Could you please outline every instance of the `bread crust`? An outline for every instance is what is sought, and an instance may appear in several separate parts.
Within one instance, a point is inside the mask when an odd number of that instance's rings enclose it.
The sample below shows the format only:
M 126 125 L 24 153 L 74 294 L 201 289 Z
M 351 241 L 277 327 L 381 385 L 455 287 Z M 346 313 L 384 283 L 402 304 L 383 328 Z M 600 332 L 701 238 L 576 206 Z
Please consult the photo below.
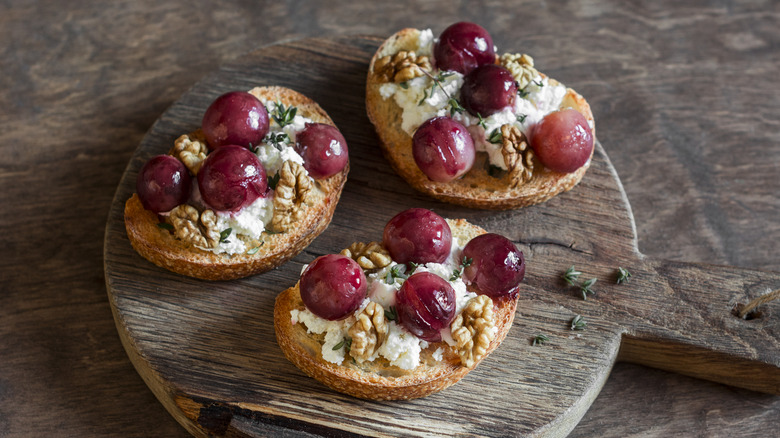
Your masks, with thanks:
M 276 234 L 263 234 L 262 243 L 255 254 L 217 254 L 199 249 L 178 239 L 169 231 L 158 226 L 161 221 L 157 214 L 145 209 L 136 193 L 125 204 L 124 218 L 128 237 L 134 249 L 142 256 L 158 266 L 183 275 L 208 280 L 224 280 L 240 278 L 264 272 L 276 267 L 293 257 L 305 248 L 322 232 L 328 227 L 346 181 L 349 168 L 349 162 L 341 172 L 326 179 L 315 181 L 324 195 L 319 203 L 307 208 L 304 216 L 291 232 Z M 315 122 L 335 125 L 328 115 L 317 103 L 305 96 L 287 87 L 256 87 L 250 92 L 269 100 L 280 101 L 286 105 L 298 107 L 298 114 L 311 119 Z
M 308 375 L 336 391 L 360 398 L 374 400 L 391 400 L 420 398 L 442 390 L 459 381 L 491 353 L 505 338 L 513 322 L 518 299 L 493 299 L 497 332 L 484 357 L 470 367 L 462 366 L 458 355 L 445 342 L 431 343 L 421 354 L 421 364 L 413 370 L 405 370 L 391 365 L 382 358 L 361 364 L 351 363 L 345 360 L 341 366 L 326 361 L 322 358 L 320 341 L 316 335 L 309 334 L 303 323 L 293 323 L 290 311 L 305 308 L 300 296 L 299 283 L 277 295 L 274 311 L 274 324 L 277 341 L 285 356 L 296 366 Z M 459 220 L 447 220 L 454 235 L 470 239 L 486 231 L 460 218 Z M 445 347 L 442 361 L 436 361 L 431 355 L 440 347 Z
M 382 44 L 372 58 L 367 75 L 366 96 L 367 113 L 380 139 L 380 144 L 384 155 L 396 172 L 417 190 L 443 201 L 472 208 L 491 209 L 513 209 L 543 202 L 560 193 L 571 189 L 582 179 L 590 165 L 590 157 L 587 163 L 574 172 L 567 174 L 548 170 L 536 158 L 532 180 L 512 188 L 509 175 L 498 178 L 488 175 L 487 154 L 479 152 L 471 170 L 461 178 L 445 183 L 432 181 L 417 167 L 412 154 L 412 137 L 402 129 L 402 111 L 392 98 L 383 99 L 379 90 L 384 81 L 379 75 L 374 74 L 374 65 L 378 59 L 402 50 L 416 51 L 419 29 L 406 28 L 393 35 Z M 592 110 L 586 100 L 572 88 L 568 88 L 561 108 L 570 107 L 579 111 L 594 127 Z M 553 84 L 558 81 L 549 79 Z

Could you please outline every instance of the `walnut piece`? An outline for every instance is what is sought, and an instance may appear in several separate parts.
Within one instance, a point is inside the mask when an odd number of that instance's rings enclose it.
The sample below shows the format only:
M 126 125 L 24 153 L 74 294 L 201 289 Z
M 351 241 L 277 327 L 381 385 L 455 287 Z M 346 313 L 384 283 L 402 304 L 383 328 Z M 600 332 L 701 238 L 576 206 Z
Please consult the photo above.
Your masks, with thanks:
M 379 242 L 371 242 L 367 244 L 362 242 L 354 242 L 347 248 L 341 251 L 341 254 L 351 258 L 357 262 L 359 266 L 365 270 L 379 269 L 389 265 L 392 261 L 388 251 Z
M 303 166 L 296 162 L 288 160 L 284 162 L 279 173 L 280 177 L 276 187 L 273 202 L 273 216 L 271 224 L 274 229 L 281 232 L 289 231 L 295 223 L 303 217 L 304 209 L 304 205 L 309 205 L 313 202 L 311 197 L 313 186 L 312 180 L 308 175 Z
M 412 51 L 400 51 L 393 55 L 388 55 L 377 60 L 374 66 L 374 72 L 383 77 L 388 82 L 401 83 L 420 76 L 424 75 L 423 70 L 428 71 L 433 70 L 428 56 L 418 56 Z
M 453 339 L 456 343 L 457 351 L 461 359 L 461 365 L 471 367 L 486 354 L 487 349 L 495 336 L 495 318 L 492 299 L 485 295 L 480 295 L 469 300 L 462 312 L 456 316 L 450 326 Z
M 196 208 L 186 204 L 181 204 L 170 211 L 169 219 L 174 227 L 174 235 L 178 238 L 197 247 L 208 248 L 216 248 L 220 240 L 220 233 L 216 226 L 216 214 L 211 210 L 206 210 L 201 215 Z
M 180 136 L 175 142 L 169 154 L 180 160 L 189 170 L 193 175 L 197 175 L 208 153 L 208 148 L 206 140 L 202 130 L 198 129 L 192 133 Z
M 384 310 L 382 306 L 375 302 L 370 302 L 358 316 L 356 322 L 348 331 L 348 336 L 352 339 L 349 354 L 357 360 L 365 360 L 372 356 L 385 340 L 388 332 L 388 326 L 384 316 Z
M 519 184 L 531 180 L 533 173 L 533 159 L 534 155 L 533 151 L 529 146 L 525 136 L 515 125 L 506 124 L 501 126 L 500 130 L 502 137 L 502 154 L 512 182 L 511 186 L 515 187 Z
M 539 72 L 534 67 L 534 63 L 533 58 L 525 54 L 516 54 L 504 53 L 499 60 L 501 65 L 508 69 L 518 83 L 519 89 L 523 89 L 537 77 L 539 76 Z

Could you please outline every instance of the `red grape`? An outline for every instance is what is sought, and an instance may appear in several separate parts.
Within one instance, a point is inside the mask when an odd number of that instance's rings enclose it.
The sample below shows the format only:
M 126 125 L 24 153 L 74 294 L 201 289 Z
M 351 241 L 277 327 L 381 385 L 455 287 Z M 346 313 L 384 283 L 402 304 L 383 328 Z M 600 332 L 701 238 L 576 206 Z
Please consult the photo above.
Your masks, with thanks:
M 269 118 L 266 108 L 258 98 L 248 92 L 234 91 L 219 96 L 207 109 L 202 120 L 202 128 L 210 149 L 215 149 L 225 145 L 237 145 L 246 147 L 259 145 L 269 130 Z
M 366 296 L 367 288 L 366 277 L 361 267 L 351 258 L 338 254 L 329 254 L 317 258 L 306 268 L 301 277 L 299 285 L 301 297 L 307 309 L 317 316 L 329 320 L 339 320 L 345 318 L 358 309 Z
M 509 70 L 504 67 L 493 64 L 486 64 L 475 69 L 465 76 L 461 92 L 462 105 L 470 114 L 488 117 L 514 104 L 518 89 L 517 83 Z
M 175 207 L 186 202 L 190 196 L 191 188 L 191 177 L 187 169 L 181 161 L 169 155 L 160 155 L 152 158 L 144 165 L 137 176 L 136 185 L 136 191 L 145 209 L 158 213 L 170 211 Z
M 419 264 L 432 262 L 440 263 L 446 260 L 450 252 L 452 243 L 452 237 L 450 228 L 446 221 L 439 215 L 429 210 L 421 208 L 412 208 L 399 213 L 387 223 L 383 233 L 383 242 L 393 260 L 401 264 L 412 262 Z
M 585 117 L 575 109 L 568 108 L 553 112 L 544 117 L 540 122 L 531 128 L 529 142 L 535 154 L 546 167 L 554 171 L 565 173 L 573 172 L 585 164 L 590 157 L 594 146 L 594 140 L 592 132 Z
M 493 40 L 487 31 L 482 27 L 474 23 L 466 22 L 457 22 L 443 31 L 434 47 L 433 53 L 436 64 L 440 70 L 455 71 L 466 74 L 475 68 L 481 65 L 495 62 L 495 54 Z
M 314 179 L 324 179 L 342 171 L 348 162 L 348 150 L 346 141 L 338 129 L 328 124 L 316 123 L 307 123 L 303 130 L 296 135 L 295 149 L 304 160 L 304 167 Z
M 455 291 L 447 281 L 436 275 L 429 272 L 422 272 L 411 275 L 396 293 L 396 306 L 399 323 L 411 333 L 421 339 L 431 342 L 441 341 L 440 330 L 448 326 L 455 317 L 456 302 Z
M 417 165 L 430 180 L 438 182 L 449 182 L 461 176 L 470 170 L 474 163 L 475 157 L 475 148 L 473 140 L 465 126 L 449 117 L 442 116 L 429 119 L 418 128 L 413 137 L 413 156 Z
M 516 288 L 525 276 L 525 262 L 523 254 L 510 240 L 498 234 L 488 233 L 476 237 L 467 243 L 463 251 L 464 257 L 472 261 L 465 269 L 463 273 L 464 282 L 475 284 L 483 294 L 493 297 L 511 297 L 517 293 Z
M 197 176 L 200 192 L 203 199 L 213 209 L 221 211 L 237 211 L 253 202 L 258 198 L 265 195 L 267 188 L 267 178 L 265 169 L 257 156 L 244 147 L 236 145 L 227 145 L 219 148 L 207 156 Z

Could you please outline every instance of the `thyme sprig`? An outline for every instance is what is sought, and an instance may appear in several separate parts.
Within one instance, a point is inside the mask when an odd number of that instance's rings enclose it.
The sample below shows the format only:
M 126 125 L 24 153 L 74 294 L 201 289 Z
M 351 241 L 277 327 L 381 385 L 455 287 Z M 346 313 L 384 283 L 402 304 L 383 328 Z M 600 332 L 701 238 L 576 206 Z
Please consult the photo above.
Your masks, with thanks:
M 352 339 L 348 337 L 346 337 L 343 339 L 332 348 L 333 351 L 336 351 L 342 348 L 342 347 L 345 348 L 345 352 L 349 353 L 351 347 Z
M 279 150 L 281 150 L 283 145 L 284 144 L 289 142 L 289 137 L 286 133 L 282 132 L 273 133 L 273 132 L 267 135 L 264 141 Z
M 616 281 L 617 284 L 625 283 L 629 282 L 629 281 L 632 276 L 630 272 L 628 270 L 621 267 L 618 267 L 618 269 Z
M 405 273 L 406 269 L 405 265 L 398 264 L 391 267 L 387 274 L 385 278 L 385 282 L 389 285 L 395 284 L 396 279 L 403 279 L 403 280 L 407 279 L 409 275 Z
M 297 107 L 291 106 L 286 108 L 283 103 L 277 100 L 272 116 L 273 120 L 281 127 L 285 126 L 292 123 L 295 116 L 297 112 Z
M 408 262 L 406 266 L 406 269 L 405 274 L 408 276 L 412 275 L 417 268 L 418 268 L 420 264 L 413 262 Z
M 278 170 L 273 176 L 268 176 L 267 179 L 268 183 L 268 187 L 272 190 L 275 190 L 280 180 L 280 174 Z
M 500 133 L 500 128 L 495 128 L 490 134 L 487 141 L 493 144 L 502 144 L 503 140 L 503 137 L 501 131 Z
M 454 270 L 453 273 L 449 279 L 449 281 L 455 281 L 459 278 L 460 278 L 464 270 L 473 263 L 473 259 L 471 258 L 467 258 L 465 255 L 459 267 Z
M 595 293 L 592 289 L 593 284 L 595 284 L 597 280 L 596 278 L 592 278 L 580 284 L 580 289 L 584 300 L 587 300 L 587 296 L 590 294 L 591 295 L 595 295 Z
M 532 346 L 543 345 L 547 342 L 549 341 L 549 337 L 543 334 L 538 334 L 533 338 L 532 342 Z
M 447 92 L 442 83 L 445 79 L 453 74 L 449 72 L 441 72 L 435 76 L 421 67 L 420 70 L 434 82 L 430 89 L 430 93 L 426 90 L 424 90 L 424 96 L 418 104 L 418 107 L 422 105 L 426 99 L 433 96 L 437 86 L 439 87 L 448 99 L 447 102 L 450 107 L 450 115 L 453 116 L 457 113 L 465 112 L 465 108 L 460 103 L 460 102 Z
M 582 272 L 576 270 L 574 265 L 567 269 L 563 276 L 563 278 L 569 285 L 573 286 L 577 284 L 578 278 L 582 273 Z
M 389 308 L 385 310 L 384 314 L 386 319 L 390 321 L 397 321 L 398 317 L 397 314 L 397 310 L 395 306 L 390 306 Z
M 583 330 L 587 327 L 587 323 L 581 315 L 577 315 L 572 319 L 570 329 L 573 330 Z

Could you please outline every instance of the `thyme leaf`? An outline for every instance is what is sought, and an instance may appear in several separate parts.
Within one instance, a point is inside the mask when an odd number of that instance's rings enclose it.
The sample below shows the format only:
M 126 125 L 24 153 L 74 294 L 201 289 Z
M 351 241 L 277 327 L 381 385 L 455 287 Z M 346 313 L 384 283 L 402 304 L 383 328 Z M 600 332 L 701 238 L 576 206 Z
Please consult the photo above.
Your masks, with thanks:
M 488 141 L 493 144 L 501 144 L 503 141 L 503 137 L 501 133 L 499 128 L 495 128 L 490 134 L 488 138 Z
M 405 273 L 406 265 L 394 265 L 386 275 L 385 282 L 390 285 L 395 283 L 396 279 L 400 278 L 405 280 L 409 276 Z
M 587 296 L 588 294 L 593 295 L 595 295 L 595 292 L 591 289 L 592 285 L 596 283 L 597 279 L 596 278 L 592 278 L 582 283 L 580 287 L 582 295 L 584 300 L 587 300 Z
M 578 277 L 583 273 L 581 272 L 576 270 L 574 265 L 573 264 L 570 268 L 569 267 L 565 273 L 564 272 L 563 279 L 570 285 L 575 285 L 578 279 Z
M 390 306 L 384 313 L 386 319 L 390 321 L 397 321 L 397 310 L 395 306 Z
M 352 339 L 348 337 L 346 337 L 343 339 L 331 349 L 334 351 L 336 351 L 342 348 L 342 347 L 345 348 L 345 352 L 347 353 L 349 352 L 351 347 Z
M 586 322 L 581 315 L 577 315 L 572 319 L 570 329 L 573 330 L 583 330 L 586 328 L 587 324 Z
M 451 106 L 450 111 L 450 115 L 453 116 L 457 113 L 461 113 L 465 112 L 465 108 L 454 98 L 450 98 L 447 103 Z
M 281 127 L 291 124 L 297 112 L 297 107 L 291 106 L 286 108 L 281 102 L 277 101 L 272 116 L 273 120 Z
M 282 132 L 276 133 L 269 133 L 264 140 L 267 143 L 275 147 L 276 149 L 281 150 L 283 145 L 290 141 L 289 137 L 286 133 Z
M 280 174 L 278 170 L 273 176 L 269 176 L 267 177 L 268 183 L 268 187 L 272 188 L 271 189 L 271 190 L 275 190 L 277 186 L 280 179 Z
M 549 337 L 543 334 L 538 334 L 533 338 L 532 345 L 532 346 L 543 345 L 547 342 L 549 341 Z
M 483 130 L 486 130 L 487 128 L 485 119 L 478 113 L 477 115 L 479 120 L 477 124 L 483 128 Z
M 471 258 L 467 258 L 465 255 L 459 267 L 453 271 L 453 273 L 449 279 L 449 281 L 455 281 L 459 278 L 460 278 L 462 274 L 464 269 L 471 265 L 473 263 L 473 259 Z
M 245 253 L 248 255 L 252 255 L 256 254 L 263 245 L 266 242 L 261 242 L 260 245 L 254 247 L 250 249 Z
M 517 121 L 521 123 L 524 123 L 527 117 L 527 115 L 525 114 L 520 114 L 516 116 Z
M 616 282 L 618 284 L 630 282 L 629 281 L 632 276 L 631 273 L 627 270 L 621 267 L 618 267 L 618 270 Z
M 227 240 L 230 235 L 231 235 L 232 231 L 232 228 L 228 228 L 220 232 L 220 236 L 219 243 L 231 243 Z

